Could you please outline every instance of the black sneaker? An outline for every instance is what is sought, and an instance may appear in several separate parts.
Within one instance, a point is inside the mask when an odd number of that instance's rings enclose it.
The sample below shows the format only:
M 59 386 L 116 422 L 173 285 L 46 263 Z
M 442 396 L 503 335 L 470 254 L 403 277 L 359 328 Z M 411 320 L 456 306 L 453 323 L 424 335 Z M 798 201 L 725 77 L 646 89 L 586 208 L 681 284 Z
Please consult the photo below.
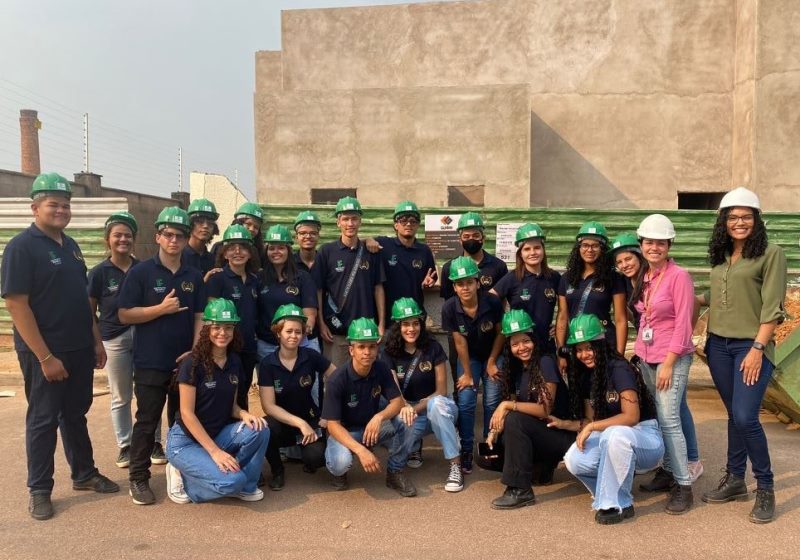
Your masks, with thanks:
M 285 473 L 282 471 L 273 474 L 267 486 L 273 491 L 279 491 L 283 489 L 285 485 Z
M 50 494 L 36 493 L 38 494 L 31 494 L 29 500 L 28 511 L 32 518 L 38 520 L 47 520 L 54 516 L 54 511 Z
M 422 450 L 413 451 L 409 454 L 407 464 L 409 468 L 417 469 L 422 467 L 423 463 Z
M 665 508 L 666 513 L 674 515 L 679 515 L 688 512 L 693 504 L 693 494 L 691 485 L 685 485 L 675 484 L 671 490 L 669 499 Z
M 674 486 L 675 482 L 672 474 L 661 467 L 659 467 L 650 483 L 643 483 L 639 485 L 640 490 L 648 492 L 667 492 Z
M 513 509 L 535 504 L 535 495 L 531 488 L 518 488 L 508 486 L 501 497 L 494 499 L 491 504 L 491 508 L 500 510 Z
M 726 471 L 720 480 L 716 489 L 704 493 L 701 499 L 705 502 L 713 504 L 720 503 L 724 503 L 735 500 L 742 501 L 749 499 L 749 494 L 744 479 L 730 473 Z
M 754 523 L 761 524 L 769 523 L 774 519 L 775 507 L 775 498 L 773 489 L 759 489 L 756 490 L 756 496 L 755 503 L 749 516 L 749 520 Z
M 342 491 L 347 490 L 349 485 L 347 475 L 346 473 L 338 476 L 334 475 L 331 484 L 336 491 Z
M 115 462 L 116 466 L 120 468 L 125 468 L 129 467 L 130 461 L 130 446 L 124 446 L 126 447 L 120 448 L 118 456 Z
M 315 474 L 317 469 L 311 466 L 304 464 L 302 468 L 302 472 L 309 474 Z
M 595 519 L 598 524 L 606 525 L 617 524 L 626 519 L 634 517 L 635 513 L 633 504 L 620 511 L 616 508 L 598 510 L 595 515 Z
M 114 493 L 119 491 L 120 489 L 119 485 L 115 483 L 108 478 L 98 472 L 93 477 L 86 481 L 82 482 L 73 482 L 73 489 L 80 491 L 93 491 L 99 493 Z
M 155 442 L 152 450 L 150 459 L 152 464 L 159 465 L 163 465 L 168 462 L 166 457 L 161 442 Z
M 156 501 L 155 495 L 151 489 L 148 480 L 141 481 L 130 481 L 129 493 L 132 498 L 133 503 L 137 505 L 147 505 L 154 504 Z
M 264 473 L 259 473 L 259 478 L 257 482 L 257 487 L 260 488 L 266 485 L 267 483 L 266 479 L 263 474 Z
M 408 478 L 405 475 L 402 471 L 396 472 L 387 471 L 386 486 L 395 490 L 403 497 L 412 497 L 417 495 L 417 491 L 412 481 Z
M 471 474 L 473 469 L 473 453 L 471 452 L 461 451 L 461 470 L 463 474 Z

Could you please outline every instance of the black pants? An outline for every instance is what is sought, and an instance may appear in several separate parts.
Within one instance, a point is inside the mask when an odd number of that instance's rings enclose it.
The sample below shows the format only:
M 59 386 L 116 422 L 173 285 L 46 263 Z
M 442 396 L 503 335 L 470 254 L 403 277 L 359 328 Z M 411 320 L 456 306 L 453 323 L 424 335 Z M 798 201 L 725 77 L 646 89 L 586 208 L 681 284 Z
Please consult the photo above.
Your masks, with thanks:
M 137 403 L 136 421 L 133 427 L 131 440 L 130 451 L 129 481 L 144 481 L 150 479 L 151 454 L 155 439 L 155 431 L 163 412 L 173 373 L 165 371 L 148 369 L 134 371 L 134 392 Z
M 53 354 L 62 361 L 69 377 L 62 381 L 50 382 L 45 378 L 37 358 L 31 351 L 18 352 L 18 358 L 23 375 L 28 406 L 26 414 L 26 446 L 28 479 L 27 483 L 31 493 L 51 494 L 54 484 L 54 456 L 57 445 L 57 432 L 60 428 L 66 460 L 70 466 L 72 481 L 83 482 L 93 477 L 98 472 L 94 464 L 92 446 L 88 432 L 86 416 L 93 401 L 92 387 L 95 358 L 93 347 L 82 350 Z
M 299 429 L 280 422 L 272 417 L 267 417 L 270 434 L 269 442 L 266 452 L 266 457 L 273 475 L 283 472 L 284 468 L 280 455 L 280 448 L 297 445 L 297 438 L 301 433 Z M 324 437 L 312 443 L 301 447 L 301 457 L 304 465 L 314 469 L 319 469 L 325 465 L 325 455 L 326 441 Z
M 505 485 L 520 488 L 529 488 L 532 481 L 534 465 L 538 463 L 551 468 L 559 463 L 567 451 L 575 440 L 577 434 L 571 431 L 549 428 L 546 422 L 532 416 L 518 412 L 510 412 L 505 419 L 503 435 L 504 436 L 505 452 L 502 481 Z
M 237 397 L 237 403 L 240 408 L 244 410 L 249 410 L 249 391 L 252 384 L 254 369 L 258 363 L 258 356 L 256 352 L 241 352 L 240 356 L 243 366 L 242 376 L 239 382 Z

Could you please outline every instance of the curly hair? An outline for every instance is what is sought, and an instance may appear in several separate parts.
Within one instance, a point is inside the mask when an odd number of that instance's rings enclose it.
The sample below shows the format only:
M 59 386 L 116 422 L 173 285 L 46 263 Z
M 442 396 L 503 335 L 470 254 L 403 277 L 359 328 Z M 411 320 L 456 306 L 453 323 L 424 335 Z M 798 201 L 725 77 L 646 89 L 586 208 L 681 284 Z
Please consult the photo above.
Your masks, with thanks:
M 728 233 L 727 220 L 731 208 L 724 208 L 719 213 L 713 228 L 711 237 L 709 241 L 708 258 L 712 267 L 725 263 L 726 255 L 733 253 L 733 241 Z M 766 227 L 760 212 L 756 209 L 752 209 L 754 216 L 754 221 L 752 233 L 745 241 L 742 257 L 749 259 L 758 258 L 765 253 L 768 243 L 768 237 Z
M 601 247 L 599 256 L 595 264 L 596 276 L 595 287 L 611 288 L 613 285 L 614 261 L 607 250 L 607 245 L 604 241 L 600 240 Z M 585 269 L 585 263 L 580 254 L 580 241 L 576 241 L 569 255 L 564 275 L 569 286 L 577 286 L 583 278 L 583 273 Z
M 522 281 L 524 277 L 526 270 L 525 264 L 522 255 L 522 249 L 527 241 L 520 244 L 515 256 L 516 260 L 516 267 L 514 271 L 515 276 L 518 281 Z M 541 276 L 545 278 L 550 278 L 554 271 L 549 266 L 547 260 L 547 256 L 545 242 L 540 240 L 541 244 L 542 244 L 543 256 L 541 263 Z
M 190 381 L 194 384 L 196 380 L 195 373 L 200 367 L 205 373 L 206 379 L 213 377 L 214 369 L 217 366 L 213 360 L 213 344 L 210 338 L 210 325 L 206 324 L 202 328 L 199 334 L 198 340 L 192 349 L 190 357 L 192 364 L 190 375 Z M 240 352 L 243 346 L 243 338 L 238 325 L 234 330 L 233 338 L 226 350 L 228 357 L 232 352 L 236 353 Z
M 401 333 L 401 321 L 395 321 L 390 328 L 386 338 L 386 342 L 384 350 L 386 354 L 394 358 L 398 358 L 402 357 L 405 350 L 405 342 Z M 426 352 L 430 344 L 430 336 L 425 325 L 425 321 L 419 318 L 420 328 L 420 333 L 414 345 L 422 352 Z
M 533 351 L 527 364 L 523 364 L 521 360 L 515 357 L 511 351 L 510 337 L 506 339 L 502 354 L 503 358 L 500 373 L 503 384 L 503 400 L 510 400 L 515 393 L 516 380 L 521 379 L 527 372 L 529 381 L 527 389 L 526 399 L 530 400 L 533 395 L 537 395 L 536 403 L 544 405 L 553 398 L 548 388 L 541 371 L 541 354 L 533 337 L 529 335 L 530 340 L 534 343 Z
M 595 366 L 591 371 L 581 361 L 577 359 L 576 346 L 572 348 L 569 367 L 570 377 L 570 386 L 578 375 L 584 376 L 589 375 L 592 381 L 589 398 L 594 414 L 594 420 L 603 420 L 610 416 L 606 397 L 608 378 L 608 369 L 611 362 L 617 360 L 623 361 L 633 374 L 636 381 L 641 416 L 655 417 L 656 412 L 654 399 L 646 386 L 639 368 L 626 360 L 606 339 L 591 341 L 591 347 L 594 352 Z
M 250 256 L 245 266 L 245 272 L 255 274 L 259 269 L 259 262 L 257 256 L 257 249 L 252 244 L 246 243 L 239 244 L 247 248 Z M 225 256 L 227 245 L 223 242 L 216 254 L 215 265 L 216 268 L 223 268 L 228 262 Z

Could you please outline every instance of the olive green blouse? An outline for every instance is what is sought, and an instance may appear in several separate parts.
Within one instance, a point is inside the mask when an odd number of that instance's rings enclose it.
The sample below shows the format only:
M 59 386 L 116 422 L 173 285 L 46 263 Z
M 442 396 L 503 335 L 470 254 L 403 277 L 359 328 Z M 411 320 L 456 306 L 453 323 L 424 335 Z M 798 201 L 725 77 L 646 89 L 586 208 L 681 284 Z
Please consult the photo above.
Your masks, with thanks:
M 787 278 L 787 266 L 784 251 L 777 245 L 769 243 L 763 256 L 753 259 L 741 258 L 732 265 L 728 254 L 725 263 L 712 267 L 710 275 L 710 290 L 705 292 L 705 299 L 709 306 L 708 331 L 722 337 L 742 339 L 754 339 L 762 323 L 767 323 L 781 319 L 784 315 L 784 302 Z M 771 340 L 766 349 L 765 356 L 774 363 L 774 344 Z

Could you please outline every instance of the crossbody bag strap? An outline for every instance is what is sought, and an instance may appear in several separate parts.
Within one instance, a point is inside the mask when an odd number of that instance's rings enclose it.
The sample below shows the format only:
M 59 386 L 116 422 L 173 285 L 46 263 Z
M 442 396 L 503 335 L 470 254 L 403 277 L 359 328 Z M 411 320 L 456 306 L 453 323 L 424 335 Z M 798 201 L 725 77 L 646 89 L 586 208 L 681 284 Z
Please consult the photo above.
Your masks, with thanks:
M 591 278 L 588 283 L 581 296 L 576 316 L 582 314 L 587 302 L 589 296 L 593 287 L 596 278 Z
M 415 372 L 420 361 L 422 356 L 422 352 L 418 349 L 417 349 L 412 360 L 409 365 L 406 373 L 404 377 L 402 392 L 405 393 L 410 381 L 411 377 Z
M 342 295 L 342 300 L 338 310 L 343 310 L 345 304 L 351 290 L 360 266 L 363 257 L 364 247 L 364 243 L 359 241 L 359 247 L 351 270 Z

